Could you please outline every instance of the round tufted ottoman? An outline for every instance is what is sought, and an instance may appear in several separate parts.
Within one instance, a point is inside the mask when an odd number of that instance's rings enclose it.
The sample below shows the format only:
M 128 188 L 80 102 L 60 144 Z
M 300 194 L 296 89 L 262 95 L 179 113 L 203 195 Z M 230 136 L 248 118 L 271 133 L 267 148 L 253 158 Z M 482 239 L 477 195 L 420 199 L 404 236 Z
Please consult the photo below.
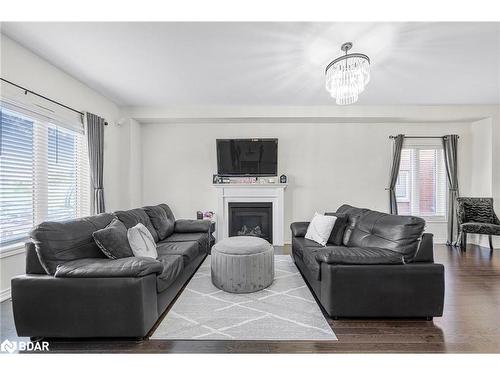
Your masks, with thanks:
M 212 283 L 218 288 L 231 293 L 248 293 L 257 291 L 265 288 L 273 282 L 274 276 L 274 248 L 270 243 L 263 239 L 257 237 L 247 236 L 236 236 L 227 238 L 217 243 L 212 247 L 211 254 L 211 273 Z

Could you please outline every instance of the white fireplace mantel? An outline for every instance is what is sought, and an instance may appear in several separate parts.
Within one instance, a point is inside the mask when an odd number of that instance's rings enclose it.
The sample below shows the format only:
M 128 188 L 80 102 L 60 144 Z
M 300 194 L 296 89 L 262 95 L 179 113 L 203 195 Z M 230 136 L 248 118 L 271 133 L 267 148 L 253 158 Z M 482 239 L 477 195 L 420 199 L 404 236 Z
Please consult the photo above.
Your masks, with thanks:
M 216 236 L 218 241 L 229 236 L 229 222 L 228 217 L 229 211 L 228 207 L 230 202 L 272 202 L 273 211 L 272 225 L 273 229 L 273 245 L 279 246 L 283 246 L 284 242 L 284 194 L 287 184 L 276 183 L 274 184 L 241 184 L 232 183 L 228 184 L 214 184 L 213 187 L 217 189 L 218 196 L 217 215 L 217 223 Z

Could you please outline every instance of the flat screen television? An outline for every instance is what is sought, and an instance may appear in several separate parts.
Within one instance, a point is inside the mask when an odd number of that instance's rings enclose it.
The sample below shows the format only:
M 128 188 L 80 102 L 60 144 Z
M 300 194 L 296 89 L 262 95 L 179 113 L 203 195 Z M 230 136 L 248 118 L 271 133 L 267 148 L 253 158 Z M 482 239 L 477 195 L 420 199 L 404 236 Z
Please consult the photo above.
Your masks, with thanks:
M 218 175 L 227 177 L 232 176 L 277 176 L 277 159 L 278 139 L 272 138 L 265 138 L 261 139 L 216 139 L 217 151 L 217 163 Z

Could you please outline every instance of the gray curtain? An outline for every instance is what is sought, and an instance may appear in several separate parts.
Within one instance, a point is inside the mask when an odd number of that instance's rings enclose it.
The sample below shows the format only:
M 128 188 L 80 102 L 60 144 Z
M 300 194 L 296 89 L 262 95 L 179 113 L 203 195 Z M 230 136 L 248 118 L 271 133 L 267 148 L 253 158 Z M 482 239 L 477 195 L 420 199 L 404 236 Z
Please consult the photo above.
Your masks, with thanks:
M 457 151 L 458 139 L 458 135 L 448 135 L 443 138 L 443 146 L 445 163 L 449 190 L 447 214 L 447 244 L 452 246 L 453 240 L 457 235 L 456 204 L 456 199 L 459 195 L 458 176 Z M 458 240 L 453 244 L 457 245 Z
M 390 175 L 389 189 L 390 213 L 396 215 L 398 214 L 398 211 L 396 199 L 395 188 L 399 172 L 401 153 L 403 145 L 404 139 L 404 135 L 399 133 L 394 139 L 394 150 L 392 163 Z
M 103 153 L 105 120 L 98 116 L 90 113 L 86 113 L 87 133 L 88 148 L 90 168 L 91 181 L 93 192 L 93 199 L 91 199 L 92 209 L 92 214 L 97 214 L 105 212 L 103 181 Z

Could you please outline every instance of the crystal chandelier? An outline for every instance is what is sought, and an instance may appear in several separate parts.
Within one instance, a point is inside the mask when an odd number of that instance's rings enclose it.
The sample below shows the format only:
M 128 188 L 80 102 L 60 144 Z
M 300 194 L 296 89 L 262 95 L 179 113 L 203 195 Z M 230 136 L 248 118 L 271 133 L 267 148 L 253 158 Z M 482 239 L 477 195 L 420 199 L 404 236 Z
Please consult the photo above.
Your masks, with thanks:
M 356 53 L 348 54 L 353 45 L 350 41 L 341 45 L 341 49 L 346 54 L 337 58 L 328 64 L 325 71 L 326 84 L 326 88 L 332 97 L 336 98 L 336 104 L 341 105 L 346 105 L 355 103 L 358 99 L 359 94 L 364 91 L 365 87 L 370 79 L 370 60 L 368 56 Z

